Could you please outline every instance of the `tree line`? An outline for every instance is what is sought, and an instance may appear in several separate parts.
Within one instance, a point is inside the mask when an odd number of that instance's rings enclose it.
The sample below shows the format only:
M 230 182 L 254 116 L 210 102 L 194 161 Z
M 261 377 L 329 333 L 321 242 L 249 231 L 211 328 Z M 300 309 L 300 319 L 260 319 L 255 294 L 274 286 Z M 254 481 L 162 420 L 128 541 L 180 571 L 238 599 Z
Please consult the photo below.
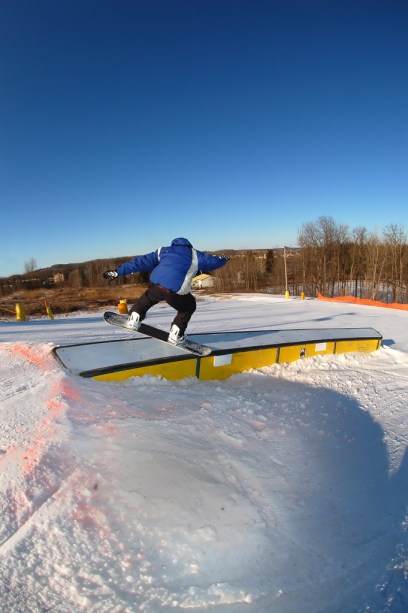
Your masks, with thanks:
M 299 295 L 302 291 L 307 296 L 315 297 L 319 292 L 328 297 L 347 295 L 390 302 L 407 303 L 408 267 L 408 252 L 407 237 L 404 229 L 394 224 L 385 227 L 380 234 L 368 231 L 365 227 L 350 228 L 337 222 L 331 217 L 324 216 L 315 221 L 304 223 L 298 233 L 298 246 L 293 247 L 247 250 L 225 250 L 217 253 L 227 253 L 231 258 L 228 265 L 212 273 L 216 280 L 213 291 L 226 292 L 251 292 L 258 291 L 281 294 L 287 290 L 292 295 Z M 124 261 L 129 260 L 132 256 L 94 260 L 78 264 L 57 265 L 41 270 L 32 270 L 36 263 L 34 258 L 27 262 L 25 274 L 0 280 L 0 295 L 6 295 L 22 289 L 34 289 L 61 285 L 75 289 L 83 287 L 102 287 L 107 285 L 102 276 L 105 270 L 115 268 Z M 149 274 L 137 273 L 126 277 L 119 277 L 114 283 L 119 286 L 127 284 L 148 284 Z
M 300 248 L 302 284 L 308 294 L 315 295 L 318 291 L 329 297 L 349 295 L 359 298 L 403 303 L 407 303 L 408 267 L 408 253 L 407 236 L 404 229 L 394 224 L 387 225 L 380 233 L 370 232 L 364 227 L 358 227 L 350 230 L 346 225 L 336 223 L 331 217 L 320 217 L 317 221 L 303 224 L 299 232 L 298 240 Z
M 407 303 L 408 269 L 408 249 L 406 230 L 394 224 L 387 225 L 380 233 L 369 231 L 364 227 L 350 228 L 346 225 L 337 223 L 332 217 L 322 216 L 316 221 L 304 223 L 298 233 L 298 247 L 294 247 L 265 250 L 262 255 L 259 250 L 242 252 L 234 257 L 219 273 L 223 291 L 264 291 L 281 295 L 287 291 L 292 295 L 300 295 L 302 291 L 307 296 L 315 297 L 319 293 L 329 297 L 349 295 L 359 298 L 375 300 L 386 302 Z
M 228 265 L 219 271 L 221 291 L 263 291 L 281 295 L 288 291 L 292 295 L 300 295 L 302 291 L 307 296 L 315 297 L 319 293 L 329 297 L 349 295 L 359 298 L 392 302 L 407 303 L 408 269 L 408 251 L 407 236 L 404 229 L 394 224 L 387 225 L 380 233 L 370 232 L 364 227 L 350 228 L 346 225 L 337 223 L 332 217 L 322 216 L 316 221 L 304 223 L 298 233 L 298 246 L 285 248 L 241 252 L 234 255 Z

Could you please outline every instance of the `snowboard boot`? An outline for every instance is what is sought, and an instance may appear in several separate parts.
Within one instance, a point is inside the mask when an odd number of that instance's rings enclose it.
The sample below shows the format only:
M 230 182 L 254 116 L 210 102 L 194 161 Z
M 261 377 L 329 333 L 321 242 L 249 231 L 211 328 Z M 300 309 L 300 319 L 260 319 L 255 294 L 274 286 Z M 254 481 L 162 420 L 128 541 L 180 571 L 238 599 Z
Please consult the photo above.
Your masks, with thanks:
M 138 313 L 134 311 L 130 314 L 128 321 L 128 327 L 136 331 L 137 330 L 139 329 L 141 322 L 139 313 Z
M 173 324 L 171 327 L 168 339 L 169 342 L 175 345 L 180 345 L 184 344 L 186 339 L 185 335 L 180 335 L 180 330 L 178 326 Z

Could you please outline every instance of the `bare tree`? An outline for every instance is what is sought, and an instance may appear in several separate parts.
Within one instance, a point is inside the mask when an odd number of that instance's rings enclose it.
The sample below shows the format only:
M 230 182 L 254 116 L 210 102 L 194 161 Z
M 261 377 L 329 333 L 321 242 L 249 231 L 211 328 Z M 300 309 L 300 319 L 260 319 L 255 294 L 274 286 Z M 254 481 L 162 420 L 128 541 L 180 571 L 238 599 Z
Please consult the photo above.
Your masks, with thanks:
M 404 284 L 404 266 L 407 262 L 407 236 L 403 229 L 394 224 L 391 224 L 383 230 L 383 234 L 385 241 L 386 263 L 386 277 L 387 285 L 391 287 L 391 298 L 392 302 L 400 302 L 405 289 Z
M 298 237 L 299 243 L 301 247 L 305 252 L 302 256 L 304 275 L 306 275 L 306 261 L 311 274 L 313 283 L 321 293 L 332 296 L 335 293 L 336 283 L 338 286 L 344 276 L 345 260 L 347 252 L 348 232 L 347 226 L 339 225 L 330 217 L 322 216 L 315 222 L 310 222 L 303 224 Z
M 333 263 L 336 267 L 336 277 L 334 277 L 334 269 L 331 273 L 332 279 L 332 292 L 336 292 L 336 286 L 343 296 L 344 295 L 348 276 L 348 272 L 350 265 L 350 247 L 349 230 L 347 225 L 341 224 L 334 227 L 333 244 Z
M 386 256 L 384 246 L 379 239 L 376 233 L 372 233 L 369 237 L 366 244 L 366 260 L 365 285 L 368 293 L 367 297 L 373 300 L 377 298 L 377 293 L 380 287 L 384 268 L 386 260 Z
M 25 261 L 24 266 L 24 271 L 25 273 L 29 273 L 34 271 L 37 270 L 37 260 L 34 258 L 30 258 L 30 259 Z
M 274 271 L 275 259 L 275 255 L 273 249 L 269 249 L 267 252 L 265 260 L 265 272 L 271 275 Z
M 302 225 L 298 235 L 298 241 L 302 251 L 302 256 L 304 275 L 304 284 L 306 284 L 306 279 L 312 282 L 314 291 L 319 291 L 323 292 L 322 283 L 323 283 L 321 267 L 322 263 L 321 260 L 322 238 L 316 223 L 308 222 Z
M 353 293 L 355 297 L 361 297 L 361 285 L 359 286 L 363 277 L 365 269 L 365 259 L 367 239 L 368 234 L 365 227 L 358 227 L 352 230 L 352 238 L 350 246 L 350 256 L 349 283 L 354 285 Z

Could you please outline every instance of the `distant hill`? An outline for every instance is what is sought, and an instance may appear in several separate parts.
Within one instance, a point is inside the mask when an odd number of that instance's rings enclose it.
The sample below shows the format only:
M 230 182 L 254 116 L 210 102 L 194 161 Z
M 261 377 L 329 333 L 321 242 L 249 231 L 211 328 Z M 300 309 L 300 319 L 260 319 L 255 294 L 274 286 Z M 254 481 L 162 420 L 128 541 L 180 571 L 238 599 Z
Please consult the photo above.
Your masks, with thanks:
M 121 257 L 99 259 L 65 264 L 57 264 L 18 275 L 14 275 L 0 279 L 0 295 L 7 295 L 15 291 L 26 289 L 38 289 L 42 287 L 48 288 L 57 286 L 72 287 L 96 287 L 104 285 L 103 272 L 109 269 L 115 269 L 118 265 L 135 257 L 134 255 L 126 255 Z M 273 251 L 276 257 L 282 254 L 283 248 L 270 249 L 236 250 L 228 249 L 210 252 L 229 255 L 237 264 L 245 257 L 252 256 L 258 261 L 265 259 L 268 252 Z M 148 282 L 148 273 L 138 273 L 127 277 L 119 278 L 115 283 L 122 284 L 139 284 Z M 299 250 L 290 248 L 291 253 Z

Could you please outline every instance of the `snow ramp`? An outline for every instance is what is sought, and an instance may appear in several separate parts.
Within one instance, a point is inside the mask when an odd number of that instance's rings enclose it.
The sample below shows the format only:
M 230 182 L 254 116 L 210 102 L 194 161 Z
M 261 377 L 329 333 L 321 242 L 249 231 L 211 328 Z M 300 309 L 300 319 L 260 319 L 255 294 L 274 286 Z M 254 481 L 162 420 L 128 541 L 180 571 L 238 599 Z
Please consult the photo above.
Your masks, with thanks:
M 286 363 L 318 355 L 347 353 L 348 352 L 371 352 L 380 348 L 382 338 L 381 334 L 373 328 L 329 328 L 321 329 L 266 330 L 252 331 L 221 332 L 189 335 L 192 340 L 210 346 L 212 350 L 211 356 L 198 357 L 180 348 L 158 340 L 138 334 L 132 339 L 90 342 L 58 346 L 53 349 L 54 356 L 73 374 L 107 381 L 122 380 L 135 376 L 152 375 L 174 380 L 192 376 L 204 380 L 221 380 L 237 373 L 278 363 Z

